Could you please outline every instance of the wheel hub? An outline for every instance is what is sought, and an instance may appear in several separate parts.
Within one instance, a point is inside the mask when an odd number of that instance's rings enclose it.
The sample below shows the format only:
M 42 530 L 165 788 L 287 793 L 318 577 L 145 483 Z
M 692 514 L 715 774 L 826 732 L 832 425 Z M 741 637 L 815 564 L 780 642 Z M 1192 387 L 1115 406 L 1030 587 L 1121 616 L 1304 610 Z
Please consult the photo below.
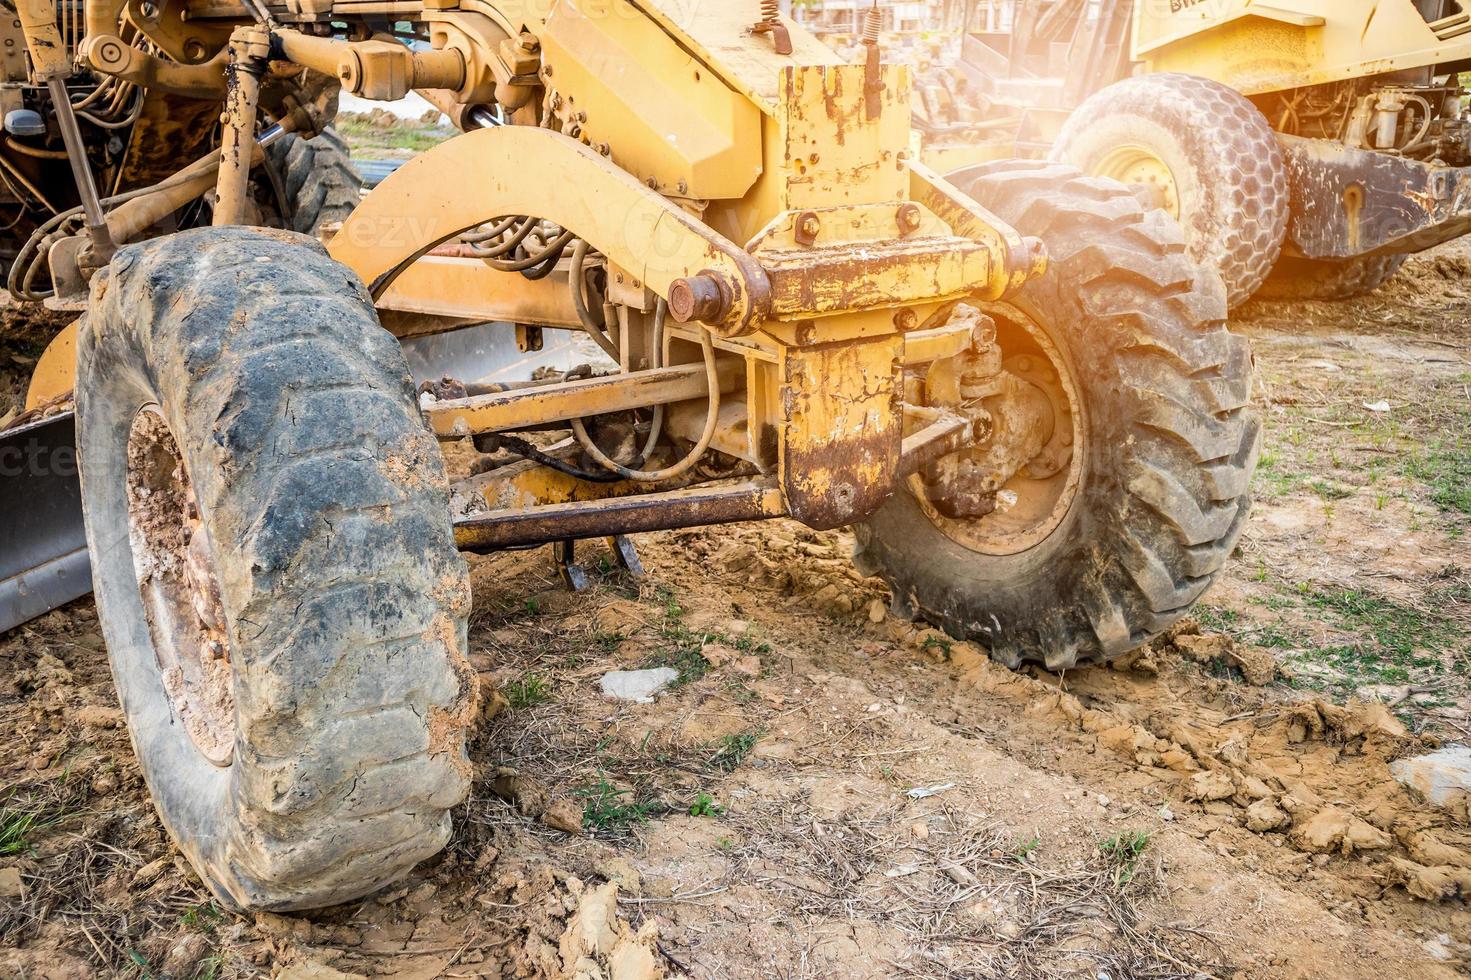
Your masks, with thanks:
M 1131 145 L 1119 147 L 1108 153 L 1095 168 L 1096 175 L 1117 180 L 1131 187 L 1147 207 L 1163 209 L 1178 221 L 1181 215 L 1179 190 L 1172 171 L 1166 162 L 1149 148 Z
M 163 687 L 173 708 L 200 752 L 215 766 L 228 766 L 233 758 L 236 731 L 230 649 L 210 540 L 201 520 L 193 488 L 174 437 L 157 406 L 149 406 L 136 416 L 129 436 L 127 484 L 130 538 L 136 575 Z
M 971 351 L 931 366 L 925 380 L 926 403 L 956 411 L 982 423 L 980 429 L 988 434 L 971 449 L 941 459 L 911 479 L 909 487 L 928 517 L 948 537 L 975 552 L 990 555 L 1015 554 L 1033 547 L 1056 529 L 1071 507 L 1082 478 L 1083 419 L 1070 367 L 1044 329 L 1018 310 L 998 306 L 994 318 L 976 313 L 995 327 L 974 332 L 978 339 Z

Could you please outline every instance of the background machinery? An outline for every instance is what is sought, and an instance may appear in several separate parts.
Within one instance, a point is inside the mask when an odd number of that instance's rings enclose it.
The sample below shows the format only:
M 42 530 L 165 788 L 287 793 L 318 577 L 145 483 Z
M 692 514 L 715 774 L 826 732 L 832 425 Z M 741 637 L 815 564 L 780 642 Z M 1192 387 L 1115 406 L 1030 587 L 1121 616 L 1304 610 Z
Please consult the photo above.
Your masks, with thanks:
M 81 34 L 64 35 L 51 0 L 21 0 L 30 100 L 44 126 L 25 139 L 68 167 L 76 202 L 22 248 L 22 282 L 49 283 L 52 304 L 85 311 L 43 357 L 31 400 L 75 419 L 87 548 L 98 610 L 132 739 L 163 821 L 218 899 L 236 908 L 305 908 L 349 900 L 394 879 L 443 845 L 471 777 L 464 736 L 479 699 L 465 652 L 470 596 L 464 553 L 553 545 L 571 580 L 576 540 L 785 516 L 817 529 L 853 526 L 861 565 L 890 582 L 896 608 L 982 641 L 1001 661 L 1062 667 L 1119 656 L 1171 625 L 1213 582 L 1243 529 L 1259 442 L 1248 346 L 1227 332 L 1220 278 L 1188 261 L 1179 227 L 1122 186 L 1052 162 L 1000 161 L 942 176 L 913 155 L 911 73 L 883 65 L 874 34 L 857 64 L 843 61 L 765 2 L 436 0 L 383 6 L 354 0 L 87 4 Z M 262 220 L 253 178 L 286 134 L 305 140 L 330 122 L 337 87 L 369 100 L 420 92 L 465 131 L 397 169 L 319 241 Z M 78 79 L 112 80 L 209 104 L 176 132 L 171 173 L 121 194 L 98 182 L 105 162 L 76 118 Z M 504 385 L 451 375 L 416 390 L 399 342 L 489 322 L 533 348 L 546 330 L 579 331 L 604 354 L 597 365 Z M 158 226 L 203 202 L 210 218 L 174 232 Z M 12 483 L 18 501 L 40 475 L 33 466 Z
M 1471 159 L 1471 126 L 1459 73 L 1471 65 L 1471 15 L 1455 0 L 1284 0 L 1267 4 L 1246 0 L 1140 3 L 1087 0 L 985 0 L 974 7 L 959 73 L 991 102 L 991 118 L 1009 120 L 987 148 L 935 146 L 929 158 L 937 161 L 1016 152 L 1049 155 L 1090 173 L 1121 179 L 1182 220 L 1193 257 L 1221 269 L 1234 307 L 1264 288 L 1269 296 L 1320 299 L 1348 298 L 1377 288 L 1413 253 L 1462 235 L 1471 227 L 1466 180 Z

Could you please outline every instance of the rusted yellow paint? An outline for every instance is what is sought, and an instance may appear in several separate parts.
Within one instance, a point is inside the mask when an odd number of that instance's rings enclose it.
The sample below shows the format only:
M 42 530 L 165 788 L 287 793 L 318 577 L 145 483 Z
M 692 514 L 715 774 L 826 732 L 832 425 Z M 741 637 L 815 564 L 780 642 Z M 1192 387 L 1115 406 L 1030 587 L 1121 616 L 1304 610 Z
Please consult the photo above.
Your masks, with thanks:
M 673 281 L 715 268 L 737 283 L 749 278 L 753 264 L 743 264 L 741 251 L 670 201 L 577 140 L 541 127 L 509 126 L 468 132 L 417 156 L 387 178 L 362 202 L 328 244 L 333 257 L 355 271 L 376 295 L 382 294 L 408 264 L 435 246 L 472 227 L 503 216 L 535 215 L 574 231 L 619 266 L 632 270 L 652 289 L 666 297 Z M 757 298 L 744 291 L 734 297 L 733 321 L 749 321 Z
M 848 514 L 871 512 L 886 498 L 896 475 L 903 433 L 903 421 L 900 407 L 903 337 L 891 335 L 855 342 L 784 350 L 780 399 L 784 422 L 778 434 L 781 485 L 792 516 L 816 528 L 840 526 Z
M 761 174 L 760 134 L 761 114 L 759 108 L 686 50 L 652 19 L 639 15 L 625 0 L 608 0 L 595 6 L 560 4 L 553 7 L 540 34 L 544 63 L 551 72 L 549 81 L 562 95 L 556 111 L 569 131 L 591 147 L 606 146 L 613 162 L 661 193 L 685 199 L 741 198 Z

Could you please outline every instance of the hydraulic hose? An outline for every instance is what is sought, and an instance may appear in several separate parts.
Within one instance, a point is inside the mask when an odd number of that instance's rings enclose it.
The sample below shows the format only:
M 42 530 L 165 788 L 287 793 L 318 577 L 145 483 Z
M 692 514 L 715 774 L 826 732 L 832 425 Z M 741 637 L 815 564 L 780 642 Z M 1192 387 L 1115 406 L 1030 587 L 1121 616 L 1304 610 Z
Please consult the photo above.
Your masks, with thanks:
M 708 404 L 705 425 L 699 440 L 688 454 L 670 467 L 653 471 L 635 469 L 617 462 L 605 454 L 589 436 L 581 419 L 571 419 L 572 430 L 582 448 L 598 464 L 629 481 L 653 483 L 676 478 L 690 470 L 704 455 L 713 439 L 718 422 L 720 403 L 720 387 L 713 342 L 709 329 L 700 326 L 700 339 L 708 388 Z M 645 453 L 652 451 L 653 439 L 646 444 Z M 651 428 L 651 436 L 657 437 L 658 432 Z

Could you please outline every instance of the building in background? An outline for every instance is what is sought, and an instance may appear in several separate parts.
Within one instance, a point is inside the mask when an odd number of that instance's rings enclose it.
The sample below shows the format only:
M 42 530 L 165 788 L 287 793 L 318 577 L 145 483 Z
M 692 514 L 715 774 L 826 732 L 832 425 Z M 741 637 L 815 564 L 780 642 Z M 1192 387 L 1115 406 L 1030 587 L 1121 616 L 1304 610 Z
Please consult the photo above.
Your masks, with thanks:
M 883 16 L 883 30 L 892 33 L 910 33 L 926 31 L 958 31 L 965 22 L 966 9 L 974 4 L 976 0 L 909 0 L 909 2 L 881 2 L 877 5 Z M 792 0 L 793 16 L 810 29 L 820 33 L 841 33 L 856 34 L 861 32 L 865 12 L 874 6 L 873 0 Z

